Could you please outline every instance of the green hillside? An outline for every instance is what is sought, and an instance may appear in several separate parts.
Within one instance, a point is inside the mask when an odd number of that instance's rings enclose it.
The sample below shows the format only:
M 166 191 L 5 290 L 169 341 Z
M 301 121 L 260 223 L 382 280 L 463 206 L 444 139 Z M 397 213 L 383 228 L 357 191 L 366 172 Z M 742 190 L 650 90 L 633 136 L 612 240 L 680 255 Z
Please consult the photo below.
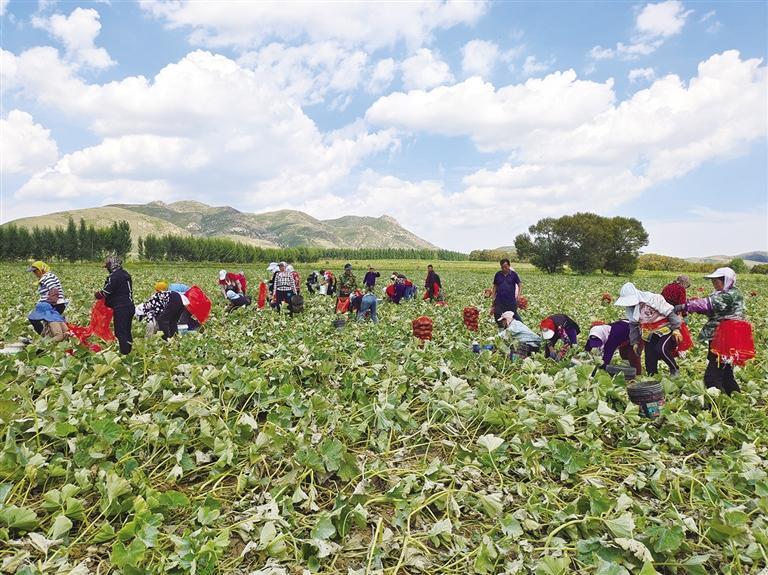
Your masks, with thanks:
M 386 215 L 378 218 L 370 217 L 346 216 L 331 220 L 319 220 L 301 211 L 285 210 L 256 214 L 241 212 L 229 206 L 214 207 L 195 201 L 181 201 L 168 204 L 158 201 L 145 204 L 119 204 L 87 209 L 75 210 L 16 220 L 12 223 L 28 228 L 36 226 L 65 226 L 70 216 L 77 222 L 81 218 L 99 228 L 121 220 L 129 221 L 135 240 L 148 234 L 161 235 L 168 234 L 226 238 L 261 247 L 289 247 L 304 246 L 349 248 L 382 247 L 409 249 L 437 249 L 437 247 L 401 227 L 396 220 Z

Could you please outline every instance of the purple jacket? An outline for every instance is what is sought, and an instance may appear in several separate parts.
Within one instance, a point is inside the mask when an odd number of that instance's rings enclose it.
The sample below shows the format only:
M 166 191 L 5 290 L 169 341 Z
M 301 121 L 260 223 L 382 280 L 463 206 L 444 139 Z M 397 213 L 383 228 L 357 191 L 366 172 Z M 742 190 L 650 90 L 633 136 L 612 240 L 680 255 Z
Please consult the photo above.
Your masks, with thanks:
M 629 339 L 630 327 L 629 322 L 621 320 L 610 324 L 610 331 L 607 339 L 604 344 L 598 337 L 594 336 L 589 337 L 585 347 L 586 352 L 602 346 L 603 354 L 603 367 L 610 363 L 616 350 L 621 346 L 629 343 Z

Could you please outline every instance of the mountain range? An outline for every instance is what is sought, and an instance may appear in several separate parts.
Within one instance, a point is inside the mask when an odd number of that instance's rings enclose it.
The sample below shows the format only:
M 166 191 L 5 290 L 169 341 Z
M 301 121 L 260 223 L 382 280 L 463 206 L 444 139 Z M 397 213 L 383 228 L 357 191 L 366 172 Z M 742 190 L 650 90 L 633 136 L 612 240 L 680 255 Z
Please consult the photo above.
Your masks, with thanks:
M 66 226 L 70 216 L 77 222 L 82 218 L 86 223 L 101 227 L 123 220 L 130 224 L 134 241 L 149 234 L 212 237 L 225 238 L 261 247 L 292 247 L 299 246 L 365 248 L 440 249 L 434 245 L 405 229 L 392 217 L 385 215 L 378 217 L 344 216 L 336 219 L 320 220 L 300 211 L 282 210 L 257 214 L 242 212 L 228 206 L 213 207 L 197 201 L 180 201 L 168 204 L 158 201 L 145 204 L 113 204 L 95 208 L 79 209 L 20 219 L 9 222 L 24 228 Z

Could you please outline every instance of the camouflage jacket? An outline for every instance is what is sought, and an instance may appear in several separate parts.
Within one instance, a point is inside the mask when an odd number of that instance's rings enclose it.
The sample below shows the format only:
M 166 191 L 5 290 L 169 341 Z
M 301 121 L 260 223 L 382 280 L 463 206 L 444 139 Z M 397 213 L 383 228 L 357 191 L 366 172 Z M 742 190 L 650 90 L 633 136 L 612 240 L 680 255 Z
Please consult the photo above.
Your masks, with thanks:
M 352 273 L 348 274 L 344 273 L 338 279 L 339 289 L 340 293 L 343 293 L 347 295 L 358 289 L 358 286 L 356 278 Z
M 740 291 L 735 286 L 727 290 L 717 291 L 706 297 L 691 300 L 685 305 L 687 312 L 706 314 L 709 318 L 699 334 L 699 340 L 704 343 L 711 341 L 720 322 L 727 319 L 744 319 L 744 300 Z

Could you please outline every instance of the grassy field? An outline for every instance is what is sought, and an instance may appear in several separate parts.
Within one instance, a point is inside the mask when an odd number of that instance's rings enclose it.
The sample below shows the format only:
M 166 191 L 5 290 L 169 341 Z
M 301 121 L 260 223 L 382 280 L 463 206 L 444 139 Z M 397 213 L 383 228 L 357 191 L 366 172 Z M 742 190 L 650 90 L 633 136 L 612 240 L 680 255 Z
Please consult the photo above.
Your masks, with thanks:
M 444 308 L 420 301 L 380 306 L 380 324 L 350 322 L 340 331 L 333 328 L 333 298 L 307 296 L 305 313 L 295 318 L 249 307 L 227 316 L 216 288 L 218 265 L 130 264 L 137 304 L 147 298 L 158 278 L 199 285 L 214 299 L 212 316 L 202 332 L 167 341 L 143 336 L 143 325 L 134 324 L 134 353 L 121 358 L 111 346 L 97 355 L 66 342 L 53 347 L 40 341 L 16 356 L 0 356 L 0 568 L 7 573 L 236 573 L 265 575 L 397 573 L 653 574 L 758 573 L 766 567 L 768 552 L 768 365 L 768 280 L 754 275 L 738 278 L 755 331 L 758 358 L 736 373 L 744 393 L 730 397 L 707 393 L 701 381 L 707 352 L 699 343 L 680 360 L 681 376 L 673 380 L 661 375 L 667 401 L 659 421 L 644 420 L 627 398 L 622 377 L 591 376 L 592 366 L 534 358 L 511 362 L 487 313 L 489 302 L 483 295 L 499 264 L 468 262 L 432 262 L 443 279 L 448 303 Z M 581 344 L 590 321 L 617 319 L 621 309 L 600 304 L 602 292 L 616 293 L 627 278 L 608 276 L 548 276 L 517 265 L 530 305 L 522 317 L 533 329 L 547 313 L 566 312 L 582 326 Z M 21 264 L 0 264 L 0 341 L 9 342 L 31 333 L 25 317 L 36 301 L 34 281 Z M 95 264 L 55 266 L 71 302 L 67 319 L 85 324 L 95 290 L 102 286 L 106 272 Z M 428 261 L 373 262 L 384 280 L 393 271 L 407 273 L 421 287 Z M 434 340 L 421 347 L 411 336 L 411 321 L 422 314 L 434 319 Z M 639 288 L 659 291 L 675 273 L 640 273 L 633 278 Z M 460 315 L 467 304 L 482 308 L 480 334 L 467 332 Z M 473 339 L 497 345 L 497 352 L 471 353 Z M 266 274 L 265 267 L 245 266 L 251 285 Z M 691 294 L 709 293 L 709 281 L 694 277 Z M 344 262 L 319 262 L 300 271 L 330 267 L 339 274 Z M 368 262 L 353 262 L 360 280 Z M 692 333 L 697 333 L 703 318 L 690 318 Z

